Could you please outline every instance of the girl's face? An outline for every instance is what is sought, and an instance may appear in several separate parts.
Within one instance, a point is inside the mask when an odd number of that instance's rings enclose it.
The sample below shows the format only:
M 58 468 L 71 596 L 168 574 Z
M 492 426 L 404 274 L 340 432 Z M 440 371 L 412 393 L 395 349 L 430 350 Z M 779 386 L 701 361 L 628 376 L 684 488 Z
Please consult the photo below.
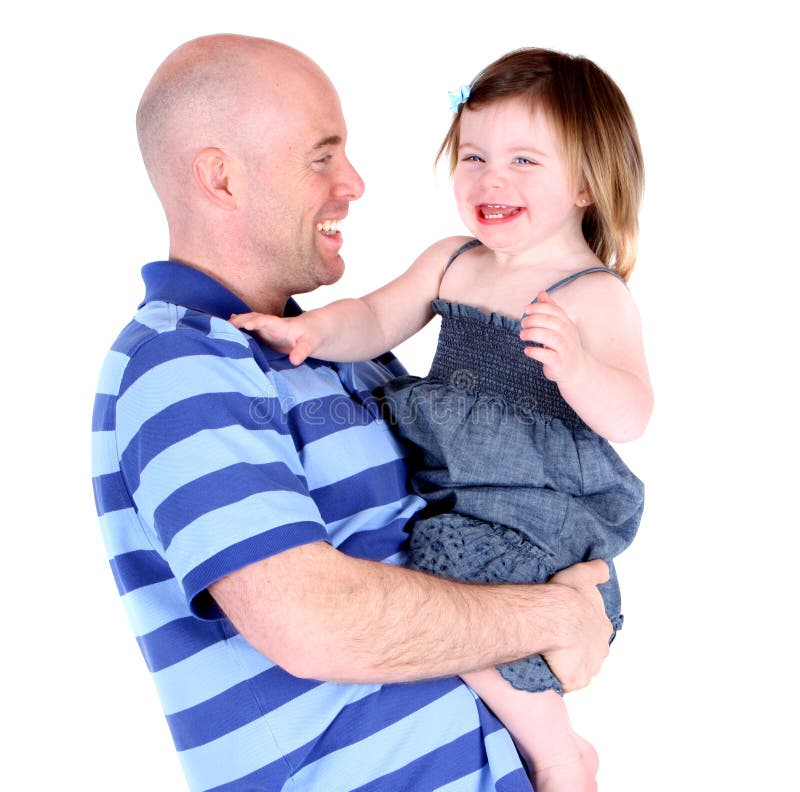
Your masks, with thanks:
M 521 99 L 509 99 L 475 110 L 464 109 L 461 117 L 458 162 L 454 175 L 454 190 L 459 212 L 468 229 L 490 249 L 509 255 L 518 255 L 544 245 L 542 252 L 558 250 L 582 241 L 581 220 L 588 193 L 582 190 L 570 171 L 560 142 L 548 117 L 542 111 L 532 111 L 528 103 Z

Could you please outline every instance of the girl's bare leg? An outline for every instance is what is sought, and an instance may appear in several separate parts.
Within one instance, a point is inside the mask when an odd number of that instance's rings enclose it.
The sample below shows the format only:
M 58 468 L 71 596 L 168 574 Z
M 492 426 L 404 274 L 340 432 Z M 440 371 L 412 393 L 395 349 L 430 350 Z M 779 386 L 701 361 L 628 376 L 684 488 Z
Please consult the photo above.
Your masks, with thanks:
M 553 691 L 533 693 L 513 688 L 494 668 L 463 675 L 463 679 L 470 685 L 510 732 L 523 759 L 529 768 L 536 792 L 595 792 L 597 788 L 595 777 L 598 767 L 597 753 L 591 745 L 572 730 L 563 698 Z

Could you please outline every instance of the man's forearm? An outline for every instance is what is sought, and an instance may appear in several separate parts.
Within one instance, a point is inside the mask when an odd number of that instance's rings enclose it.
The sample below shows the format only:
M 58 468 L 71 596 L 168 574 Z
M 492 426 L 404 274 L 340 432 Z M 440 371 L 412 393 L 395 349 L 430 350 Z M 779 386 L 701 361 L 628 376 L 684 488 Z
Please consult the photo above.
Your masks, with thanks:
M 213 586 L 211 592 L 234 625 L 253 646 L 297 676 L 352 683 L 398 682 L 459 674 L 533 654 L 566 651 L 585 627 L 586 614 L 568 585 L 498 585 L 460 584 L 413 571 L 345 556 L 322 542 L 291 549 L 230 575 Z

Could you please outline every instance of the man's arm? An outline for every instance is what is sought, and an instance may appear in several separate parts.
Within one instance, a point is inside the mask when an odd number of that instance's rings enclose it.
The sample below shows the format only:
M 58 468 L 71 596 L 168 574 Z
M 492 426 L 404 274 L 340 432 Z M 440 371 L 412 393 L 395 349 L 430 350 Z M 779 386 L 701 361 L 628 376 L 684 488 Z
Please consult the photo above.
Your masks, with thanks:
M 544 655 L 566 690 L 583 687 L 594 677 L 607 653 L 611 629 L 596 585 L 607 579 L 608 569 L 601 560 L 577 565 L 557 575 L 549 584 L 529 585 L 506 584 L 494 585 L 458 583 L 407 569 L 349 557 L 325 543 L 317 542 L 290 549 L 233 573 L 210 586 L 211 593 L 231 622 L 254 647 L 296 676 L 348 683 L 390 683 L 454 675 L 518 659 L 536 653 Z
M 578 584 L 484 586 L 454 583 L 398 567 L 348 557 L 328 545 L 324 519 L 311 496 L 294 440 L 287 432 L 278 395 L 263 396 L 271 384 L 250 356 L 248 343 L 227 323 L 213 319 L 209 335 L 184 328 L 160 332 L 149 338 L 127 364 L 122 394 L 116 403 L 118 444 L 122 448 L 121 469 L 130 490 L 135 493 L 139 516 L 165 551 L 164 557 L 194 608 L 196 595 L 209 589 L 233 624 L 254 647 L 295 675 L 337 681 L 387 682 L 450 675 L 542 652 L 567 688 L 585 685 L 600 666 L 611 633 L 596 586 L 608 573 L 601 561 L 578 568 L 595 572 L 576 575 Z M 363 426 L 354 435 L 363 443 Z

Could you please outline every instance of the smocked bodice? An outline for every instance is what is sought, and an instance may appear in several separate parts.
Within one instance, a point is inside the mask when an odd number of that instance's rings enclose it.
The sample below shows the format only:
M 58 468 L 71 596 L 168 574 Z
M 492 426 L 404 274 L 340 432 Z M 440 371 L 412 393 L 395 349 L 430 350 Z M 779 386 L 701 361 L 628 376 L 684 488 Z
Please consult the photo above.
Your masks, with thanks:
M 427 378 L 465 391 L 493 396 L 534 414 L 549 418 L 556 418 L 569 425 L 584 425 L 581 419 L 562 397 L 556 384 L 545 377 L 541 363 L 525 355 L 523 351 L 525 344 L 519 337 L 521 326 L 519 321 L 497 313 L 487 313 L 473 306 L 438 299 L 433 302 L 434 311 L 441 316 L 442 321 L 436 353 Z

